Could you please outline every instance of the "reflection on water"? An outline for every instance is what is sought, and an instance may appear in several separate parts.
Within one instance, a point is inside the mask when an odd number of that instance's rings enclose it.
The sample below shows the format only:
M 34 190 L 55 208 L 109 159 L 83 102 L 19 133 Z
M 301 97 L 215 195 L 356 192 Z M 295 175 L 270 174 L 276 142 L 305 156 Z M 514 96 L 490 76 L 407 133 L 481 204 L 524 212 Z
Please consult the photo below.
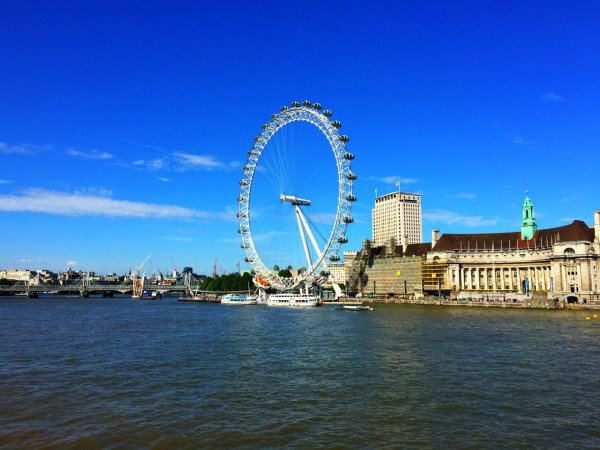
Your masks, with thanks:
M 59 298 L 31 300 L 0 297 L 0 446 L 29 448 L 42 446 L 60 448 L 131 447 L 276 447 L 280 446 L 366 448 L 431 447 L 596 447 L 600 446 L 598 375 L 600 321 L 585 321 L 586 312 L 380 305 L 372 313 L 340 312 L 329 306 L 304 310 L 260 306 L 226 307 L 216 304 L 181 303 L 173 300 L 144 302 L 127 299 L 87 299 Z

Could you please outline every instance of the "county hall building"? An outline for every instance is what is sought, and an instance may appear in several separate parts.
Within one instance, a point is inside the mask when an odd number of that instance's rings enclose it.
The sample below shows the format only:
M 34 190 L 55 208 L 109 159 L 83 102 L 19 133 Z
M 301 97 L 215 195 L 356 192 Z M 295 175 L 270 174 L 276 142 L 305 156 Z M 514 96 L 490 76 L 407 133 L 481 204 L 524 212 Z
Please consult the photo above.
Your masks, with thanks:
M 539 229 L 535 217 L 534 206 L 527 195 L 522 208 L 521 230 L 511 232 L 478 234 L 442 234 L 437 230 L 433 230 L 431 243 L 414 244 L 393 231 L 409 229 L 391 219 L 394 230 L 378 230 L 379 234 L 386 233 L 387 240 L 382 245 L 381 240 L 365 241 L 362 250 L 345 254 L 345 273 L 349 287 L 361 292 L 382 295 L 418 295 L 428 294 L 450 296 L 466 295 L 474 297 L 490 294 L 510 298 L 511 294 L 552 298 L 575 295 L 580 298 L 598 299 L 600 292 L 598 281 L 600 277 L 600 211 L 594 212 L 594 225 L 591 227 L 577 219 L 570 224 L 553 228 Z M 387 198 L 382 201 L 398 201 L 411 196 L 403 193 L 397 200 Z M 412 224 L 413 229 L 421 226 Z

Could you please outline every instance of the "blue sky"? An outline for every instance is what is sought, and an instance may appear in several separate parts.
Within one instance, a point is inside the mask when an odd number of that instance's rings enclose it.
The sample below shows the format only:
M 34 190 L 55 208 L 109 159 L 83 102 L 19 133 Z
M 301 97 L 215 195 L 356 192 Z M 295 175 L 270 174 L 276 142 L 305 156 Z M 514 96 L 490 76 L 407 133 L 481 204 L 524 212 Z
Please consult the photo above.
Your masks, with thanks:
M 216 259 L 224 272 L 247 268 L 237 232 L 237 197 L 246 153 L 264 123 L 283 105 L 307 99 L 332 110 L 351 140 L 347 148 L 355 154 L 355 223 L 349 228 L 347 250 L 359 250 L 362 240 L 370 237 L 374 193 L 392 192 L 400 179 L 402 190 L 422 194 L 424 239 L 429 242 L 432 227 L 449 234 L 518 231 L 525 191 L 529 190 L 540 229 L 560 226 L 578 218 L 592 224 L 594 210 L 600 209 L 597 198 L 600 133 L 600 2 L 528 1 L 229 2 L 159 1 L 50 2 L 3 0 L 0 7 L 0 268 L 75 270 L 124 273 L 152 254 L 146 270 L 193 267 L 196 273 L 211 274 Z

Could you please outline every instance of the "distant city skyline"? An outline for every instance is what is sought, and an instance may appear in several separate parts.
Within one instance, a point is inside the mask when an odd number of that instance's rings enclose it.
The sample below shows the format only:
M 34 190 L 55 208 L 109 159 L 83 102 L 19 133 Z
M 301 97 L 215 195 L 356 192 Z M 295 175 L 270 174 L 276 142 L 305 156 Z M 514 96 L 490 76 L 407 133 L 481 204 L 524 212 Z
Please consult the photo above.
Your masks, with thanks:
M 185 4 L 130 2 L 63 2 L 53 5 L 26 0 L 0 3 L 0 43 L 2 47 L 0 95 L 0 269 L 65 270 L 126 273 L 152 254 L 146 269 L 166 272 L 189 265 L 196 273 L 211 274 L 216 260 L 224 272 L 248 269 L 237 231 L 237 195 L 247 152 L 264 123 L 284 105 L 308 99 L 332 110 L 350 139 L 347 149 L 356 155 L 353 218 L 343 250 L 360 250 L 362 240 L 371 238 L 371 213 L 376 197 L 399 189 L 421 195 L 424 240 L 428 242 L 432 228 L 443 234 L 519 231 L 525 190 L 534 204 L 538 228 L 561 226 L 578 219 L 593 225 L 593 212 L 597 209 L 600 120 L 600 4 L 596 2 L 491 2 L 487 3 L 426 1 L 356 5 L 345 2 L 304 2 L 301 9 L 290 5 L 255 3 Z

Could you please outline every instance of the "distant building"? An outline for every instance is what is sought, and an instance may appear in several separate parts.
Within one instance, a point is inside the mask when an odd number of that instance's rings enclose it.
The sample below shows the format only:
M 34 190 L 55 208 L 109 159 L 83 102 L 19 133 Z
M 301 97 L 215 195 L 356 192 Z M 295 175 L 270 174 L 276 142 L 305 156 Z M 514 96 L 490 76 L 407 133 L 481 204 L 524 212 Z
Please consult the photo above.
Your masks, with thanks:
M 331 276 L 332 281 L 338 284 L 345 284 L 346 280 L 345 275 L 344 263 L 337 262 L 339 263 L 329 263 L 328 266 Z
M 582 221 L 576 220 L 568 225 L 546 229 L 537 229 L 532 201 L 527 196 L 522 208 L 523 216 L 521 230 L 516 232 L 481 234 L 443 234 L 427 255 L 424 274 L 426 290 L 440 288 L 445 291 L 455 291 L 537 294 L 549 296 L 565 295 L 597 296 L 600 290 L 598 283 L 600 276 L 600 211 L 594 214 L 594 227 L 591 228 Z M 436 276 L 427 276 L 436 272 Z
M 404 246 L 410 244 L 417 244 L 422 242 L 422 228 L 421 195 L 402 192 L 394 192 L 376 198 L 374 208 L 372 212 L 372 234 L 373 238 L 372 242 L 374 246 L 379 246 L 386 245 L 392 238 L 395 243 Z
M 534 206 L 527 195 L 522 208 L 521 230 L 512 232 L 477 234 L 444 234 L 440 237 L 440 230 L 433 230 L 431 243 L 396 245 L 395 236 L 388 235 L 388 240 L 380 244 L 366 240 L 359 252 L 344 252 L 345 274 L 349 291 L 354 290 L 364 294 L 410 296 L 432 295 L 481 297 L 522 298 L 533 296 L 540 298 L 554 298 L 571 295 L 600 301 L 600 211 L 594 212 L 594 226 L 590 227 L 578 219 L 568 225 L 540 230 L 535 219 Z M 379 203 L 400 201 L 384 195 Z

